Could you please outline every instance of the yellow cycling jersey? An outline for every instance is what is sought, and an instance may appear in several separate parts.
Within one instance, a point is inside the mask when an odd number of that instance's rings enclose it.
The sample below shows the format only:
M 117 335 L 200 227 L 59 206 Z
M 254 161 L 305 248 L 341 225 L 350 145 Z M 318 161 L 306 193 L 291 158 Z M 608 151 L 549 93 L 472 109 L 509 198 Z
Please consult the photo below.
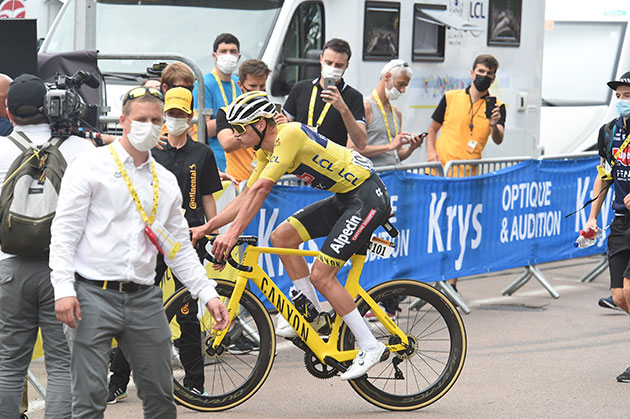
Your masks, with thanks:
M 297 122 L 277 125 L 278 132 L 273 151 L 269 153 L 259 149 L 257 153 L 256 168 L 248 180 L 248 187 L 252 187 L 255 182 L 260 178 L 268 179 L 275 182 L 282 176 L 287 173 L 293 174 L 316 189 L 328 190 L 334 193 L 344 193 L 354 190 L 373 174 L 372 162 L 358 153 L 337 144 L 311 129 L 305 125 Z

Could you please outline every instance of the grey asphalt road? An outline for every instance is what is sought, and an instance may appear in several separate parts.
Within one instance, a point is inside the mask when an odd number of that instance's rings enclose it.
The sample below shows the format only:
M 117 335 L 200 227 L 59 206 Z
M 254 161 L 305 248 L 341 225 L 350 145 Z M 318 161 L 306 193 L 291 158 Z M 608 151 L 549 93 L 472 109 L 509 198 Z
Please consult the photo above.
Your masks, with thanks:
M 600 258 L 591 257 L 538 266 L 561 297 L 555 301 L 534 279 L 511 297 L 500 296 L 501 290 L 520 275 L 520 269 L 462 279 L 457 287 L 472 310 L 469 315 L 463 315 L 469 342 L 467 359 L 459 380 L 443 398 L 422 410 L 404 413 L 388 412 L 373 406 L 361 399 L 348 384 L 337 379 L 319 380 L 309 375 L 303 366 L 302 351 L 287 344 L 281 344 L 269 378 L 256 395 L 239 407 L 220 413 L 199 413 L 178 406 L 179 418 L 221 417 L 226 418 L 307 418 L 331 417 L 346 418 L 395 417 L 460 418 L 629 418 L 627 396 L 630 392 L 630 385 L 616 382 L 615 377 L 630 365 L 630 324 L 628 314 L 597 306 L 598 298 L 610 295 L 607 271 L 591 283 L 581 283 L 580 277 L 598 262 Z M 142 418 L 141 402 L 132 389 L 128 398 L 106 408 L 105 419 Z M 44 408 L 42 399 L 31 389 L 29 418 L 44 418 Z M 31 368 L 45 383 L 43 363 L 37 360 Z

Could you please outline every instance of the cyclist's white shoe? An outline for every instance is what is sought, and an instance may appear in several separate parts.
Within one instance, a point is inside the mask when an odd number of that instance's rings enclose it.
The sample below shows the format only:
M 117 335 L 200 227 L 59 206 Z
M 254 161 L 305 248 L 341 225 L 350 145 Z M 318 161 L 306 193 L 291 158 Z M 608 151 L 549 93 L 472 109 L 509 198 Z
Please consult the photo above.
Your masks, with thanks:
M 281 337 L 290 338 L 296 337 L 299 335 L 297 333 L 280 313 L 277 314 L 277 319 L 276 334 Z M 320 313 L 316 319 L 309 324 L 317 331 L 321 330 L 327 323 L 327 317 L 324 313 Z
M 340 376 L 341 380 L 351 380 L 359 378 L 366 374 L 368 370 L 378 363 L 388 358 L 389 354 L 386 346 L 382 343 L 378 341 L 378 345 L 375 349 L 368 351 L 360 350 L 357 355 L 352 364 L 347 371 Z
M 297 337 L 297 334 L 284 317 L 279 313 L 277 314 L 277 318 L 276 335 L 287 338 Z

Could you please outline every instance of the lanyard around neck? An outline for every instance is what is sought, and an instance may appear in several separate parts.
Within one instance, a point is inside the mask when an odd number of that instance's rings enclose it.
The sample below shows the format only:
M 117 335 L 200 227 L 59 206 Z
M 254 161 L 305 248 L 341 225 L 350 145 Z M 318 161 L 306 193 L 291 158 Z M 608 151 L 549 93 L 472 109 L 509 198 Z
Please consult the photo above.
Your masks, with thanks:
M 326 103 L 317 121 L 317 125 L 313 125 L 314 111 L 315 103 L 317 95 L 317 85 L 314 85 L 312 91 L 309 104 L 308 115 L 308 126 L 312 127 L 316 127 L 320 126 L 323 122 L 326 115 L 331 107 L 331 103 Z
M 228 102 L 222 82 L 219 77 L 217 72 L 216 69 L 213 69 L 212 73 L 218 85 L 223 99 L 225 104 L 225 106 L 229 106 L 231 102 Z M 232 90 L 232 99 L 236 98 L 236 88 L 235 84 L 233 80 L 230 75 L 230 79 Z
M 386 128 L 389 141 L 391 143 L 393 138 L 391 134 L 386 112 L 383 105 L 381 100 L 376 91 L 373 91 L 372 97 L 373 97 L 381 112 L 385 123 Z M 390 107 L 392 111 L 393 120 L 395 129 L 395 133 L 394 136 L 398 135 L 398 126 L 394 108 L 390 102 Z
M 470 135 L 472 139 L 473 133 L 473 127 L 474 129 L 473 119 L 477 113 L 478 113 L 484 102 L 482 101 L 480 101 L 479 106 L 478 104 L 476 111 L 475 109 L 473 113 L 473 108 L 474 104 L 471 103 L 470 114 L 471 112 L 471 117 L 469 126 L 470 130 Z
M 123 178 L 131 196 L 145 224 L 152 225 L 155 219 L 157 211 L 159 196 L 159 188 L 157 172 L 153 160 L 150 161 L 151 166 L 152 178 L 153 200 L 151 212 L 150 216 L 148 218 L 141 202 L 128 174 L 123 165 L 117 152 L 111 143 L 108 148 L 113 157 L 117 167 Z

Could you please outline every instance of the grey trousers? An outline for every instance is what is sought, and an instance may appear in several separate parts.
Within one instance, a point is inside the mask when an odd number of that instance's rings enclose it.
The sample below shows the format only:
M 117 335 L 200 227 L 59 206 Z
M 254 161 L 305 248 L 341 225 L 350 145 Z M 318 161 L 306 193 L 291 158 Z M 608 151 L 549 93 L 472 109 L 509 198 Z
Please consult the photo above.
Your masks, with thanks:
M 171 333 L 162 304 L 162 293 L 159 287 L 154 286 L 131 293 L 122 293 L 110 290 L 104 290 L 95 285 L 76 281 L 75 286 L 80 306 L 82 317 L 76 330 L 64 327 L 71 348 L 72 394 L 72 418 L 90 419 L 103 418 L 106 405 L 107 389 L 108 357 L 113 338 L 117 339 L 120 347 L 132 368 L 138 393 L 143 403 L 144 417 L 165 419 L 176 418 L 176 408 L 173 397 L 171 337 Z
M 23 390 L 37 335 L 38 327 L 41 327 L 47 375 L 46 418 L 67 419 L 71 411 L 70 362 L 70 352 L 63 332 L 62 323 L 56 319 L 54 308 L 54 296 L 47 259 L 35 259 L 15 257 L 0 261 L 0 418 L 5 419 L 19 418 Z

